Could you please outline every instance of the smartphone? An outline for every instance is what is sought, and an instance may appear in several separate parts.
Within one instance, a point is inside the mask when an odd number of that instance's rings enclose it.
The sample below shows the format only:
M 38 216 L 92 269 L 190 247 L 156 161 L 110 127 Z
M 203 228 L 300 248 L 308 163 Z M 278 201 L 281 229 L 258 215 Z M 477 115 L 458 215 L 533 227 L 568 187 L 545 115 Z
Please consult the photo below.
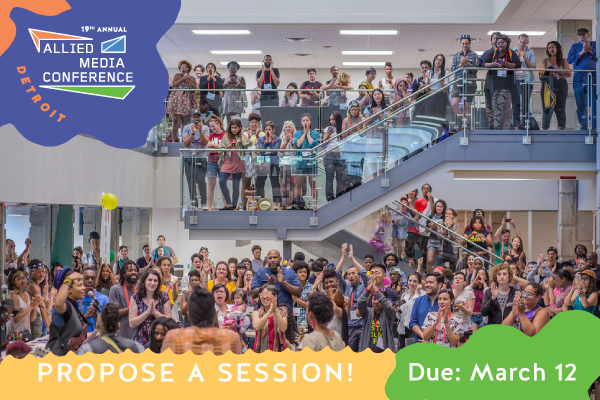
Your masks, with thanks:
M 406 303 L 406 300 L 400 300 L 395 302 L 392 304 L 396 307 L 399 307 Z

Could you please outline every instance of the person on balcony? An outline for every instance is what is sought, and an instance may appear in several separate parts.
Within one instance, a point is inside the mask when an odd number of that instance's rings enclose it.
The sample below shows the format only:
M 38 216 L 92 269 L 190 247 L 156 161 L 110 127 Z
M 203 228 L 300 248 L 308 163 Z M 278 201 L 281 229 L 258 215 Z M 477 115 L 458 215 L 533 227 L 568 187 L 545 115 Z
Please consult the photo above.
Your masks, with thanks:
M 374 178 L 385 169 L 385 165 L 380 165 L 385 163 L 385 159 L 380 159 L 386 149 L 384 149 L 384 134 L 386 122 L 379 122 L 388 116 L 387 104 L 384 93 L 381 89 L 377 88 L 372 92 L 370 105 L 366 107 L 364 111 L 365 119 L 363 126 L 367 130 L 366 135 L 366 139 L 364 147 L 365 155 L 371 172 Z M 378 125 L 367 128 L 374 124 Z
M 173 124 L 170 137 L 165 141 L 170 142 L 174 141 L 179 142 L 178 136 L 178 129 L 186 125 L 192 110 L 192 95 L 190 91 L 182 90 L 172 91 L 169 97 L 169 103 L 167 107 L 167 113 L 171 114 L 173 118 Z M 193 66 L 186 60 L 181 60 L 178 65 L 178 69 L 180 72 L 175 75 L 173 79 L 173 88 L 180 89 L 196 89 L 198 86 L 196 79 L 189 75 Z
M 191 152 L 184 152 L 183 156 L 184 160 L 184 171 L 188 185 L 191 204 L 196 204 L 197 207 L 205 208 L 207 203 L 206 180 L 207 166 L 206 151 L 193 151 Z M 206 148 L 210 134 L 209 126 L 202 124 L 202 116 L 200 110 L 193 110 L 193 122 L 183 128 L 183 142 L 185 147 L 196 150 L 202 150 Z M 198 189 L 201 196 L 197 196 L 196 185 Z
M 470 126 L 471 114 L 471 105 L 474 99 L 473 96 L 477 89 L 477 84 L 475 80 L 477 77 L 477 70 L 468 70 L 455 75 L 454 79 L 463 79 L 463 82 L 454 83 L 451 94 L 451 105 L 457 116 L 461 117 L 461 124 L 465 124 L 463 128 Z M 462 35 L 460 39 L 461 50 L 454 55 L 451 67 L 451 72 L 460 68 L 475 67 L 479 66 L 479 59 L 476 53 L 471 50 L 471 40 L 470 35 Z M 461 111 L 460 105 L 461 99 L 463 103 L 463 107 Z
M 285 92 L 283 97 L 280 102 L 279 106 L 282 107 L 296 107 L 298 104 L 299 99 L 298 92 L 290 90 L 292 89 L 298 89 L 298 85 L 294 82 L 292 82 L 288 84 L 287 89 L 291 91 L 288 91 Z
M 566 78 L 571 77 L 572 72 L 558 72 L 542 71 L 539 78 L 542 82 L 541 98 L 542 96 L 543 111 L 542 130 L 549 130 L 553 111 L 556 115 L 558 130 L 566 130 L 566 105 L 568 94 L 568 84 Z M 562 45 L 556 41 L 552 41 L 547 44 L 546 51 L 547 58 L 542 61 L 540 68 L 547 69 L 570 69 L 568 62 L 563 57 Z
M 224 207 L 220 210 L 235 210 L 238 204 L 240 183 L 242 176 L 246 171 L 246 166 L 240 155 L 236 150 L 231 152 L 221 152 L 219 156 L 219 184 L 223 197 Z M 237 119 L 232 120 L 227 129 L 227 134 L 222 139 L 219 145 L 219 149 L 244 149 L 248 147 L 248 140 L 243 134 L 243 129 L 241 121 Z M 228 179 L 231 179 L 233 183 L 233 192 L 231 198 L 227 184 Z
M 325 130 L 323 141 L 325 142 L 329 141 L 326 146 L 325 150 L 329 152 L 324 155 L 323 161 L 325 169 L 326 179 L 326 196 L 328 201 L 333 201 L 338 193 L 342 193 L 342 178 L 346 168 L 345 161 L 341 158 L 339 145 L 340 141 L 349 134 L 343 134 L 343 122 L 342 115 L 337 111 L 333 111 L 329 117 L 329 125 Z M 334 175 L 336 182 L 336 189 L 334 192 Z
M 235 91 L 231 90 L 225 91 L 223 99 L 223 114 L 228 124 L 230 123 L 233 117 L 240 117 L 244 110 L 244 99 L 246 84 L 244 77 L 237 75 L 238 70 L 240 69 L 240 65 L 236 61 L 232 61 L 227 64 L 229 75 L 227 79 L 223 81 L 223 89 L 236 89 Z
M 273 66 L 273 60 L 271 55 L 265 55 L 263 61 L 262 69 L 256 72 L 257 87 L 262 90 L 262 92 L 258 92 L 260 97 L 259 101 L 260 101 L 259 107 L 270 106 L 279 106 L 279 101 L 278 92 L 276 91 L 277 87 L 280 83 L 280 76 L 279 69 Z
M 393 68 L 391 62 L 385 62 L 385 75 L 379 82 L 379 88 L 385 91 L 388 102 L 391 103 L 394 96 L 394 90 L 396 85 L 397 79 L 393 77 Z
M 446 75 L 445 66 L 446 61 L 444 54 L 437 54 L 433 61 L 433 68 L 429 73 L 430 82 L 437 82 L 425 90 L 429 93 L 425 108 L 425 115 L 438 119 L 441 123 L 446 124 L 446 120 L 445 115 L 448 102 L 448 78 L 444 79 Z
M 523 129 L 526 125 L 525 118 L 521 118 L 521 114 L 525 115 L 525 112 L 529 112 L 526 118 L 529 118 L 531 114 L 530 106 L 529 106 L 535 80 L 534 73 L 530 71 L 515 71 L 515 90 L 512 91 L 513 116 L 515 129 Z M 526 34 L 520 34 L 518 40 L 518 46 L 513 49 L 521 62 L 522 69 L 536 68 L 536 60 L 534 52 L 527 46 L 529 43 L 529 36 Z
M 483 60 L 485 68 L 490 68 L 487 74 L 491 86 L 490 90 L 491 100 L 487 113 L 488 120 L 490 129 L 502 129 L 502 116 L 506 101 L 514 85 L 514 75 L 513 70 L 521 68 L 521 63 L 516 53 L 509 49 L 507 44 L 510 40 L 506 35 L 498 35 L 496 38 L 495 50 L 487 52 Z
M 219 165 L 219 153 L 215 152 L 208 153 L 207 169 L 208 187 L 208 210 L 212 210 L 214 199 L 215 190 L 217 178 L 220 170 Z M 209 141 L 207 145 L 208 148 L 219 148 L 221 141 L 226 134 L 223 130 L 223 122 L 218 116 L 214 115 L 209 121 L 209 127 L 211 132 L 209 137 Z
M 319 133 L 312 129 L 312 118 L 310 114 L 306 113 L 301 116 L 301 125 L 304 129 L 295 132 L 293 137 L 295 149 L 303 150 L 296 155 L 301 156 L 303 160 L 298 161 L 295 170 L 295 174 L 300 176 L 295 177 L 296 184 L 294 198 L 302 197 L 302 186 L 307 175 L 311 189 L 311 194 L 316 204 L 318 195 L 316 188 L 316 181 L 315 176 L 318 171 L 317 164 L 317 160 L 310 160 L 315 154 L 309 150 L 317 146 L 319 138 Z
M 213 63 L 208 63 L 206 66 L 207 75 L 203 76 L 199 84 L 199 89 L 207 89 L 200 92 L 201 101 L 206 99 L 212 109 L 216 110 L 216 114 L 219 114 L 222 103 L 222 93 L 218 89 L 223 89 L 223 81 L 216 71 L 216 65 Z
M 596 72 L 591 72 L 592 82 L 591 96 L 589 96 L 588 76 L 588 72 L 576 72 L 573 81 L 573 87 L 577 108 L 577 117 L 582 130 L 586 130 L 589 128 L 588 123 L 588 97 L 591 97 L 591 106 L 592 112 L 590 118 L 592 122 L 591 130 L 596 131 L 596 89 Z M 568 64 L 573 64 L 573 70 L 596 70 L 597 57 L 596 50 L 596 41 L 590 41 L 589 29 L 581 28 L 577 31 L 579 41 L 571 46 L 567 59 Z
M 257 195 L 261 197 L 265 197 L 265 184 L 268 177 L 272 188 L 273 200 L 277 205 L 277 209 L 281 210 L 281 195 L 279 183 L 279 176 L 280 170 L 278 152 L 282 144 L 282 139 L 274 135 L 275 124 L 271 121 L 267 121 L 264 128 L 266 135 L 258 139 L 258 149 L 270 149 L 270 151 L 260 153 L 264 158 L 263 163 L 259 163 L 259 173 L 257 179 Z
M 309 91 L 300 91 L 299 96 L 302 100 L 302 106 L 318 106 L 321 92 L 317 91 L 307 90 Z M 320 89 L 323 83 L 316 81 L 317 73 L 315 68 L 308 68 L 307 72 L 309 79 L 301 84 L 300 89 Z

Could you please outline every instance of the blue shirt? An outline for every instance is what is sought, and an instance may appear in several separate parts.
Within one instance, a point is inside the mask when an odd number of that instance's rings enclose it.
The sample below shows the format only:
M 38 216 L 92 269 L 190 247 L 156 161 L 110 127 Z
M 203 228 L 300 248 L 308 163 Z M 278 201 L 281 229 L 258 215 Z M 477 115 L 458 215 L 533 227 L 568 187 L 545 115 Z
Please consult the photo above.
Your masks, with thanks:
M 294 132 L 293 140 L 295 147 L 299 149 L 306 149 L 307 151 L 297 153 L 297 156 L 301 156 L 303 158 L 313 158 L 313 153 L 307 150 L 317 146 L 319 139 L 319 133 L 311 129 L 310 129 L 308 134 L 303 141 L 301 146 L 298 145 L 298 142 L 302 137 L 305 131 L 301 130 Z M 314 160 L 312 161 L 298 161 L 298 168 L 314 168 L 316 164 Z M 308 140 L 308 135 L 313 140 L 311 145 Z
M 577 43 L 573 44 L 568 54 L 567 61 L 569 64 L 573 64 L 573 70 L 595 70 L 596 68 L 597 57 L 596 54 L 596 42 L 591 40 L 590 45 L 592 52 L 586 52 L 583 56 L 579 57 L 579 53 L 583 50 L 583 43 Z M 587 73 L 580 73 L 574 72 L 574 81 L 587 81 Z M 595 77 L 595 73 L 591 74 Z
M 399 218 L 398 222 L 393 222 L 392 227 L 392 238 L 406 239 L 407 235 L 407 231 L 409 226 L 409 218 L 411 217 L 408 212 L 404 213 L 398 210 L 394 212 L 392 218 L 392 222 Z
M 364 291 L 365 287 L 361 276 L 357 285 L 358 286 L 354 286 L 348 281 L 346 281 L 346 288 L 344 296 L 351 299 L 351 306 L 350 310 L 353 311 L 357 310 L 358 300 Z M 363 322 L 362 318 L 358 318 L 353 320 L 351 318 L 351 314 L 348 317 L 348 326 L 351 327 L 362 326 Z
M 81 312 L 85 315 L 87 311 L 87 309 L 91 306 L 93 302 L 93 298 L 86 295 L 83 299 L 78 301 L 78 306 Z M 109 303 L 109 298 L 103 294 L 95 290 L 95 295 L 97 300 L 100 305 L 100 307 L 97 311 L 99 315 L 105 305 Z M 96 322 L 93 316 L 87 318 L 88 324 L 89 322 L 88 332 L 91 332 L 96 329 Z
M 266 142 L 267 138 L 264 136 L 258 139 L 257 145 L 259 149 L 267 149 L 280 150 L 282 143 L 282 138 L 275 136 L 271 142 Z M 270 151 L 272 152 L 267 152 L 259 153 L 263 156 L 267 156 L 265 162 L 269 162 L 269 156 L 271 164 L 275 165 L 279 165 L 279 159 L 277 151 Z
M 277 281 L 277 274 L 272 273 L 268 266 L 257 271 L 254 278 L 251 287 L 251 291 L 268 283 L 269 276 L 275 276 L 275 282 L 274 286 L 276 286 L 279 292 L 278 297 L 278 301 L 280 304 L 284 304 L 293 309 L 293 302 L 291 294 L 287 291 L 285 287 Z M 284 281 L 294 286 L 301 288 L 301 285 L 296 274 L 293 270 L 284 268 L 282 266 L 282 272 L 284 277 Z
M 410 320 L 409 327 L 412 331 L 413 326 L 417 326 L 421 327 L 424 323 L 427 315 L 430 312 L 435 312 L 439 311 L 438 299 L 436 298 L 433 304 L 432 304 L 428 295 L 425 295 L 420 297 L 415 300 L 412 311 Z

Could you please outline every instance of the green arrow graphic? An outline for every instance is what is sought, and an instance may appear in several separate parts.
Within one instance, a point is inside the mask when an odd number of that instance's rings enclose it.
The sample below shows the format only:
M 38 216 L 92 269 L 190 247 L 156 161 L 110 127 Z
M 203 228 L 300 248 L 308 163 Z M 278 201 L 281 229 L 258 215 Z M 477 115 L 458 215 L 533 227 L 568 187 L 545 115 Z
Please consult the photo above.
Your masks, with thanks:
M 104 97 L 120 99 L 125 99 L 130 92 L 136 87 L 134 86 L 52 86 L 44 85 L 40 88 L 46 88 L 56 90 L 72 92 L 85 94 Z

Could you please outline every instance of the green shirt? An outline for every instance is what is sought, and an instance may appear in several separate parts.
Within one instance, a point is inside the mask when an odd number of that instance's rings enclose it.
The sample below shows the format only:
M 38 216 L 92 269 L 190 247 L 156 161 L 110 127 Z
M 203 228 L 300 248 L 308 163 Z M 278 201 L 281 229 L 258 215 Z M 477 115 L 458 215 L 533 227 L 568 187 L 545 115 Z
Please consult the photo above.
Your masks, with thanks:
M 505 244 L 500 241 L 494 244 L 494 251 L 497 256 L 501 258 L 500 259 L 496 259 L 495 263 L 496 265 L 502 262 L 503 255 L 507 253 L 508 253 L 510 244 Z

